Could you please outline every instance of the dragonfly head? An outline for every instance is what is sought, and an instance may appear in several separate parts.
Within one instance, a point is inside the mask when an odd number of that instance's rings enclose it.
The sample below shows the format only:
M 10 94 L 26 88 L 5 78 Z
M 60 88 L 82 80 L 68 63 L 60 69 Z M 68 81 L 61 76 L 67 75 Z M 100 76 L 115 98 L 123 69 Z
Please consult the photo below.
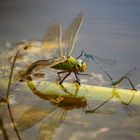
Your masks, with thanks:
M 81 72 L 85 72 L 87 66 L 85 62 L 80 59 L 78 59 L 77 62 L 78 71 Z

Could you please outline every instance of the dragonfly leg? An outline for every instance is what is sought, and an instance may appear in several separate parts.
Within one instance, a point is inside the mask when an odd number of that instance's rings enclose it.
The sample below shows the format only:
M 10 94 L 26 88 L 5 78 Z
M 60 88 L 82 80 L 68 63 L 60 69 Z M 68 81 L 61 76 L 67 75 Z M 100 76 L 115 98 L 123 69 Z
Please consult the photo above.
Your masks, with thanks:
M 74 72 L 76 78 L 76 82 L 80 85 L 80 80 L 77 75 L 78 75 L 91 76 L 90 74 L 81 73 L 77 72 Z
M 61 85 L 66 78 L 71 74 L 71 70 L 60 82 L 59 84 Z
M 113 86 L 118 85 L 122 80 L 127 79 L 130 84 L 132 87 L 134 91 L 132 96 L 130 100 L 130 101 L 127 102 L 127 103 L 122 100 L 121 101 L 121 97 L 120 100 L 124 108 L 127 113 L 128 115 L 128 111 L 126 111 L 127 107 L 128 109 L 128 104 L 129 106 L 134 98 L 136 89 L 135 88 L 131 80 L 126 76 L 125 76 L 123 77 L 122 77 L 117 81 L 113 84 Z
M 116 85 L 120 83 L 123 79 L 127 79 L 130 83 L 133 88 L 133 90 L 134 90 L 131 98 L 127 103 L 125 102 L 120 98 L 119 98 L 125 111 L 129 117 L 135 116 L 134 115 L 138 112 L 137 111 L 134 107 L 130 105 L 132 101 L 134 98 L 136 91 L 136 90 L 130 79 L 127 77 L 125 76 L 123 77 L 119 80 L 116 82 L 115 81 Z
M 81 54 L 75 59 L 78 59 L 83 55 L 84 51 L 82 50 Z
M 114 93 L 110 98 L 105 101 L 100 105 L 96 108 L 92 110 L 88 109 L 90 110 L 85 110 L 85 113 L 94 113 L 95 112 L 105 104 L 111 100 L 114 96 Z
M 61 76 L 60 75 L 61 73 L 65 73 L 69 71 L 59 71 L 61 72 L 57 72 L 60 82 L 61 80 Z
M 127 102 L 122 101 L 121 100 L 122 104 L 127 105 L 131 104 L 131 103 L 134 98 L 135 94 L 134 92 L 129 102 L 125 103 Z
M 133 90 L 137 90 L 136 89 L 133 84 L 131 80 L 126 76 L 121 77 L 118 81 L 117 81 L 112 84 L 112 86 L 115 86 L 121 83 L 121 81 L 124 81 L 122 80 L 127 79 L 131 86 L 132 86 Z
M 82 73 L 77 72 L 78 75 L 90 76 L 92 76 L 90 74 Z
M 136 92 L 134 91 L 132 96 L 130 100 L 128 102 L 124 102 L 120 97 L 120 100 L 125 111 L 129 117 L 131 117 L 137 114 L 137 109 L 136 111 L 135 107 L 132 106 L 131 103 L 133 100 Z
M 76 82 L 80 85 L 80 80 L 77 75 L 78 74 L 75 70 L 74 73 L 76 78 Z

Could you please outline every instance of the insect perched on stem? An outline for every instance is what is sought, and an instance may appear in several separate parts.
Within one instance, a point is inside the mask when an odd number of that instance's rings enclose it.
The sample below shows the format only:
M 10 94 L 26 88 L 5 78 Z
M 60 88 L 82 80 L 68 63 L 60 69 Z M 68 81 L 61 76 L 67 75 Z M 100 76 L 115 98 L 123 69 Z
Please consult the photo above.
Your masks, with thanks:
M 93 60 L 100 68 L 110 79 L 112 83 L 112 84 L 110 85 L 115 86 L 121 83 L 124 79 L 128 80 L 128 81 L 132 87 L 133 90 L 137 90 L 136 89 L 132 82 L 127 76 L 127 75 L 121 77 L 119 80 L 115 81 L 105 69 L 98 61 L 96 58 L 96 56 L 95 58 L 92 54 L 84 53 L 85 59 L 87 59 L 89 62 L 89 59 Z
M 83 13 L 81 12 L 82 13 L 78 14 L 63 34 L 62 36 L 61 33 L 61 27 L 59 23 L 52 23 L 48 28 L 48 30 L 44 39 L 42 42 L 38 42 L 38 47 L 36 47 L 37 42 L 32 42 L 32 41 L 21 43 L 24 46 L 25 50 L 29 51 L 29 54 L 46 56 L 50 54 L 51 52 L 51 59 L 46 59 L 46 58 L 34 60 L 30 63 L 26 69 L 21 71 L 17 74 L 20 81 L 24 81 L 25 80 L 31 75 L 38 75 L 36 72 L 44 68 L 50 68 L 55 69 L 60 71 L 57 72 L 60 82 L 61 85 L 65 79 L 73 72 L 76 78 L 76 82 L 80 85 L 80 80 L 77 75 L 83 75 L 90 76 L 89 74 L 85 74 L 82 72 L 85 72 L 87 66 L 86 62 L 79 59 L 82 55 L 84 55 L 86 60 L 87 59 L 92 59 L 107 75 L 111 80 L 114 86 L 120 83 L 123 79 L 127 79 L 131 84 L 133 88 L 134 89 L 135 89 L 131 81 L 126 77 L 123 78 L 119 81 L 115 82 L 109 74 L 102 66 L 98 61 L 96 57 L 90 54 L 83 52 L 76 58 L 71 56 L 72 53 L 75 46 L 75 42 L 77 37 L 77 33 L 82 23 L 83 19 Z M 61 77 L 61 73 L 67 73 L 62 79 Z M 29 57 L 27 61 L 30 61 L 31 57 L 30 59 Z M 24 56 L 20 55 L 18 56 L 22 57 Z
M 60 81 L 60 84 L 62 84 L 65 79 L 73 72 L 75 74 L 76 80 L 80 85 L 80 80 L 78 79 L 78 75 L 80 75 L 80 72 L 84 72 L 86 69 L 86 63 L 79 59 L 82 55 L 83 53 L 82 51 L 81 55 L 76 58 L 71 56 L 72 53 L 75 46 L 75 42 L 77 37 L 77 33 L 83 20 L 83 13 L 80 13 L 73 21 L 63 34 L 61 37 L 61 27 L 59 23 L 55 23 L 51 24 L 45 37 L 41 44 L 41 51 L 42 53 L 46 52 L 46 56 L 48 52 L 53 52 L 53 56 L 55 56 L 55 58 L 49 59 L 44 59 L 35 61 L 29 65 L 27 69 L 19 74 L 20 75 L 20 79 L 21 81 L 25 79 L 30 75 L 39 70 L 45 67 L 52 68 L 52 69 L 61 70 L 57 73 Z M 67 73 L 65 77 L 62 80 L 61 78 L 61 74 L 63 73 Z

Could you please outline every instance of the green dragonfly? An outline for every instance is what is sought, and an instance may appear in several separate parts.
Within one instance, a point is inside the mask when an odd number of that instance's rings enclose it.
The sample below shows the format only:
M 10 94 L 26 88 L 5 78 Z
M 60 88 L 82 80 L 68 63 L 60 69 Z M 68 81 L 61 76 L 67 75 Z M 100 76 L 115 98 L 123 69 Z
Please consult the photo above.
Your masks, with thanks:
M 71 56 L 74 49 L 76 40 L 77 38 L 77 34 L 79 30 L 83 20 L 83 14 L 81 11 L 80 15 L 79 13 L 66 30 L 62 36 L 61 25 L 57 22 L 53 22 L 48 28 L 48 30 L 43 40 L 41 41 L 25 41 L 17 43 L 16 46 L 17 46 L 15 50 L 20 50 L 20 52 L 17 57 L 16 62 L 20 68 L 16 74 L 15 75 L 15 79 L 17 79 L 20 81 L 25 81 L 28 76 L 33 75 L 37 76 L 38 77 L 43 76 L 43 74 L 39 73 L 40 70 L 46 68 L 51 68 L 59 71 L 57 72 L 60 82 L 61 85 L 65 79 L 72 73 L 74 73 L 77 82 L 80 84 L 80 80 L 77 75 L 81 75 L 92 76 L 84 73 L 82 73 L 86 71 L 87 64 L 85 60 L 89 58 L 89 55 L 88 55 L 82 51 L 82 53 L 77 57 L 76 58 Z M 98 60 L 101 62 L 111 65 L 115 63 L 115 62 L 116 61 L 107 59 L 94 56 L 94 59 Z M 68 73 L 62 79 L 60 75 L 64 73 Z M 84 54 L 85 59 L 84 60 L 78 59 Z M 13 54 L 12 57 L 9 57 L 9 61 L 12 62 L 11 60 L 13 60 Z
M 86 68 L 86 63 L 80 59 L 79 59 L 82 55 L 82 54 L 76 58 L 71 56 L 74 48 L 75 47 L 75 43 L 77 36 L 78 31 L 82 23 L 83 19 L 83 14 L 81 11 L 81 13 L 76 16 L 76 17 L 69 26 L 63 34 L 62 36 L 61 33 L 61 25 L 58 23 L 52 23 L 48 28 L 48 30 L 43 41 L 41 42 L 39 47 L 35 47 L 31 41 L 24 43 L 22 42 L 17 44 L 23 46 L 24 50 L 30 50 L 32 47 L 35 51 L 35 49 L 39 50 L 37 52 L 41 53 L 40 55 L 48 56 L 51 52 L 53 57 L 54 58 L 48 59 L 40 59 L 31 63 L 23 72 L 23 70 L 19 72 L 18 73 L 18 77 L 20 77 L 20 81 L 24 80 L 30 75 L 45 67 L 54 69 L 58 70 L 62 70 L 58 72 L 58 76 L 60 80 L 60 85 L 72 72 L 75 74 L 76 80 L 80 85 L 80 80 L 79 80 L 77 75 L 82 74 L 79 72 L 85 72 Z M 62 80 L 61 78 L 61 74 L 63 73 L 67 73 L 65 77 Z M 20 57 L 22 56 L 20 55 L 19 55 Z
M 18 49 L 22 49 L 22 53 L 18 54 L 17 58 L 21 61 L 18 62 L 24 64 L 24 58 L 28 63 L 28 65 L 24 66 L 24 68 L 20 71 L 18 71 L 17 76 L 16 76 L 19 81 L 25 81 L 28 76 L 33 75 L 38 76 L 42 76 L 42 74 L 40 73 L 36 73 L 41 69 L 48 67 L 46 68 L 51 68 L 56 70 L 60 70 L 57 72 L 60 82 L 61 85 L 65 79 L 73 72 L 76 78 L 76 82 L 80 84 L 80 80 L 77 75 L 82 75 L 91 76 L 91 75 L 83 73 L 84 71 L 85 73 L 87 65 L 86 61 L 79 59 L 82 55 L 86 58 L 84 59 L 90 59 L 94 61 L 112 81 L 112 85 L 115 86 L 120 83 L 123 79 L 127 79 L 130 83 L 132 86 L 134 90 L 135 88 L 132 83 L 129 79 L 128 77 L 122 77 L 121 80 L 115 81 L 100 63 L 100 61 L 104 61 L 104 62 L 109 64 L 110 65 L 114 64 L 116 62 L 114 60 L 110 61 L 112 60 L 97 57 L 82 51 L 82 53 L 77 57 L 76 58 L 71 56 L 74 49 L 76 40 L 77 38 L 77 34 L 79 30 L 83 20 L 83 14 L 81 11 L 80 15 L 79 13 L 66 30 L 62 35 L 61 27 L 60 23 L 56 22 L 51 24 L 50 25 L 46 34 L 43 40 L 41 41 L 26 41 L 18 43 L 17 42 Z M 61 75 L 62 73 L 67 73 L 62 80 Z M 49 54 L 50 56 L 52 58 L 49 58 Z

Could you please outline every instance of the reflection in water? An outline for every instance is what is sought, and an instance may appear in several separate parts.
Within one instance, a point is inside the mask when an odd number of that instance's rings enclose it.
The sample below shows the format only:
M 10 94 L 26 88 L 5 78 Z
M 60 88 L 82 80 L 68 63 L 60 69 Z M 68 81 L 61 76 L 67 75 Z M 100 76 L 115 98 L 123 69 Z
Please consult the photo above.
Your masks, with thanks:
M 87 110 L 84 112 L 89 113 L 93 113 L 107 103 L 112 99 L 115 97 L 120 100 L 120 101 L 122 104 L 125 111 L 126 111 L 127 115 L 131 117 L 137 114 L 138 113 L 136 109 L 131 105 L 132 100 L 133 101 L 135 94 L 137 91 L 135 90 L 133 90 L 132 95 L 129 101 L 127 102 L 123 101 L 121 97 L 117 91 L 117 88 L 113 88 L 111 97 L 109 98 L 98 106 L 98 107 L 92 110 Z
M 21 116 L 16 122 L 18 130 L 24 130 L 31 127 L 40 121 L 46 116 L 49 116 L 49 118 L 40 125 L 38 135 L 38 139 L 41 140 L 46 140 L 51 139 L 53 135 L 54 135 L 56 130 L 65 119 L 67 114 L 67 111 L 74 109 L 78 109 L 83 108 L 83 109 L 87 107 L 87 103 L 86 98 L 82 97 L 77 97 L 80 86 L 76 84 L 75 87 L 75 91 L 73 94 L 69 92 L 66 88 L 61 85 L 57 85 L 56 83 L 56 86 L 58 86 L 64 91 L 66 95 L 62 95 L 56 94 L 57 95 L 49 94 L 44 94 L 36 88 L 36 87 L 33 82 L 31 77 L 29 78 L 28 76 L 28 86 L 32 91 L 33 93 L 42 98 L 48 101 L 52 105 L 48 107 L 42 102 L 31 108 L 25 111 Z M 111 114 L 114 112 L 110 111 L 96 111 L 95 113 Z
M 38 138 L 40 140 L 44 140 L 52 139 L 53 135 L 55 134 L 56 130 L 65 119 L 67 114 L 67 111 L 74 109 L 78 109 L 83 108 L 83 109 L 87 107 L 87 101 L 85 97 L 77 97 L 80 86 L 76 84 L 74 85 L 75 87 L 75 92 L 73 93 L 69 92 L 67 88 L 61 85 L 57 84 L 55 85 L 62 89 L 65 93 L 65 95 L 55 94 L 46 94 L 41 91 L 38 90 L 31 77 L 28 77 L 27 84 L 28 82 L 28 86 L 34 94 L 38 96 L 43 99 L 47 100 L 51 105 L 47 107 L 43 102 L 38 104 L 35 106 L 25 111 L 17 121 L 17 126 L 19 130 L 25 130 L 33 126 L 43 119 L 45 117 L 47 117 L 47 120 L 43 121 L 43 123 L 39 126 L 37 139 Z M 100 106 L 93 110 L 85 110 L 86 113 L 105 113 L 110 114 L 115 113 L 110 111 L 111 112 L 97 111 L 97 110 L 111 99 L 111 98 L 116 97 L 121 100 L 122 103 L 122 104 L 127 106 L 128 108 L 130 103 L 129 101 L 128 104 L 123 101 L 122 101 L 120 96 L 116 90 L 118 90 L 114 88 L 112 92 L 112 96 L 106 101 L 100 105 Z M 134 95 L 136 91 L 134 91 L 134 93 L 132 97 L 133 98 Z M 131 99 L 130 99 L 131 102 L 133 100 Z
M 67 110 L 62 110 L 56 107 L 57 106 L 52 106 L 47 108 L 45 103 L 40 103 L 35 106 L 25 111 L 21 116 L 16 122 L 18 130 L 25 130 L 33 126 L 42 120 L 44 117 L 48 116 L 47 121 L 45 118 L 45 121 L 39 126 L 38 133 L 38 139 L 41 140 L 46 140 L 50 139 L 54 135 L 55 131 L 65 119 L 66 118 Z
M 64 120 L 66 116 L 67 112 L 67 111 L 64 110 L 60 112 L 54 112 L 57 114 L 54 114 L 46 121 L 40 126 L 38 135 L 38 139 L 41 140 L 45 140 L 43 139 L 47 140 L 52 139 L 52 138 L 55 133 L 55 131 L 60 125 Z
M 3 135 L 3 139 L 5 140 L 9 140 L 9 138 L 6 130 L 4 124 L 1 114 L 0 115 L 0 129 Z M 0 111 L 0 113 L 1 113 L 1 112 Z M 0 135 L 0 137 L 1 137 L 1 136 Z

